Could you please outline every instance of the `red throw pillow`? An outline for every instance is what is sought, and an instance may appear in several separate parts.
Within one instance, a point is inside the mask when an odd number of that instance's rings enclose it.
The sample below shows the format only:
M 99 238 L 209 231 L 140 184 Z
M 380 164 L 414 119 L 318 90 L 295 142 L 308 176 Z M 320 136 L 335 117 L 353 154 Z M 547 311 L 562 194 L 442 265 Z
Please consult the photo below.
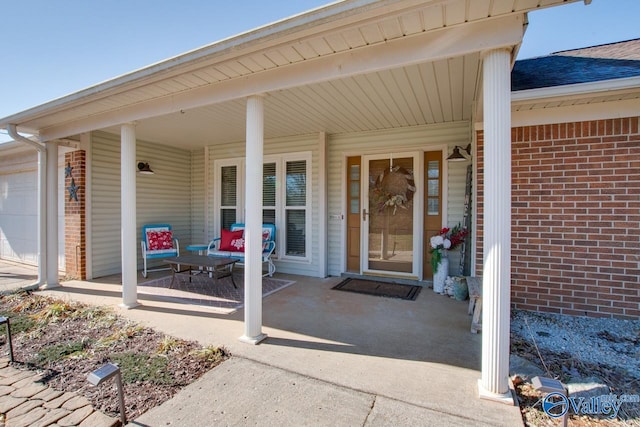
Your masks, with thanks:
M 152 251 L 161 250 L 173 249 L 173 240 L 171 231 L 148 231 L 147 234 L 148 246 L 148 250 Z
M 262 242 L 263 242 L 262 246 L 262 250 L 265 251 L 267 250 L 269 246 L 269 242 L 268 241 L 270 240 L 271 230 L 269 229 L 264 229 L 263 227 L 262 238 Z
M 221 251 L 244 252 L 244 245 L 243 230 L 231 231 L 223 229 L 221 233 L 220 249 Z

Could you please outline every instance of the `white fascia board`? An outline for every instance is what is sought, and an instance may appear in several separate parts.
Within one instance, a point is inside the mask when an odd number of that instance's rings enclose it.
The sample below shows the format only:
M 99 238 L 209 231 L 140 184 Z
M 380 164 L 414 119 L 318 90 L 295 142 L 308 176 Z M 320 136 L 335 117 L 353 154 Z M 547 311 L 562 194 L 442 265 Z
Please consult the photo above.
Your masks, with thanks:
M 618 79 L 558 86 L 525 90 L 513 92 L 511 96 L 512 105 L 523 104 L 556 98 L 562 98 L 581 97 L 585 95 L 593 95 L 616 91 L 621 91 L 640 88 L 640 77 L 631 77 Z
M 530 126 L 561 123 L 580 122 L 587 121 L 635 117 L 639 115 L 640 107 L 640 98 L 625 100 L 566 106 L 519 111 L 512 111 L 512 127 Z
M 516 111 L 512 111 L 511 116 L 511 127 L 515 127 L 589 121 L 621 118 L 638 116 L 640 109 L 640 98 L 585 104 L 563 106 Z M 476 121 L 474 124 L 474 131 L 483 130 L 483 123 Z
M 192 66 L 202 61 L 208 61 L 231 52 L 240 52 L 254 45 L 262 45 L 266 43 L 279 44 L 286 35 L 307 29 L 314 29 L 318 26 L 335 21 L 341 21 L 351 16 L 356 16 L 363 11 L 392 5 L 406 7 L 403 3 L 392 0 L 342 0 L 302 13 L 210 44 L 114 78 L 63 97 L 58 98 L 25 111 L 0 119 L 0 129 L 11 123 L 19 125 L 24 122 L 35 119 L 43 115 L 50 114 L 60 109 L 68 108 L 78 101 L 86 102 L 92 96 L 104 96 L 105 92 L 116 90 L 120 92 L 130 85 L 134 87 L 145 84 L 148 79 L 154 79 L 185 66 Z M 423 1 L 412 0 L 411 3 L 437 3 L 437 0 Z
M 45 141 L 112 126 L 131 121 L 135 121 L 256 95 L 368 73 L 464 55 L 470 53 L 506 47 L 511 48 L 521 42 L 523 35 L 523 24 L 522 15 L 511 15 L 437 30 L 386 42 L 297 63 L 194 89 L 139 103 L 92 117 L 84 117 L 77 120 L 48 127 L 40 130 L 41 139 Z

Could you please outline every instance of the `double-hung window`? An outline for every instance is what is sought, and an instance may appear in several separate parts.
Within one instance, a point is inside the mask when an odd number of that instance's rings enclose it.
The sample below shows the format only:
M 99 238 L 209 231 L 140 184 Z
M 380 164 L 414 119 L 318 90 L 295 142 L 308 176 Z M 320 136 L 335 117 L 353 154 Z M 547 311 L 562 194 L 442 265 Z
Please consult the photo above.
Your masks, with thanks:
M 233 223 L 237 222 L 239 208 L 238 199 L 239 169 L 239 165 L 230 164 L 232 165 L 221 166 L 219 175 L 220 191 L 220 227 L 228 230 Z
M 288 256 L 305 258 L 307 255 L 306 237 L 307 233 L 307 216 L 308 210 L 307 205 L 308 193 L 307 181 L 308 177 L 306 160 L 294 160 L 288 161 L 284 160 L 285 186 L 284 220 L 286 227 L 286 247 L 284 255 Z
M 310 261 L 311 215 L 310 175 L 311 167 L 311 154 L 307 152 L 281 155 L 265 156 L 263 167 L 263 201 L 262 222 L 276 224 L 276 256 L 280 259 Z M 236 159 L 220 160 L 215 162 L 216 178 L 215 192 L 216 196 L 216 232 L 223 228 L 228 229 L 233 222 L 244 222 L 244 159 Z

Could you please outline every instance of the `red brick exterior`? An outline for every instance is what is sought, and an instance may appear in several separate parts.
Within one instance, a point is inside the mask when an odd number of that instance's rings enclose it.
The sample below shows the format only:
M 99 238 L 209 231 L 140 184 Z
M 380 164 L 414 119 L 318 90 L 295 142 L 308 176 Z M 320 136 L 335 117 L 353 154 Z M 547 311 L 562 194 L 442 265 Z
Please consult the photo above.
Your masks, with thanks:
M 78 150 L 65 154 L 65 168 L 71 166 L 70 175 L 65 174 L 65 260 L 67 277 L 69 278 L 85 280 L 87 278 L 86 267 L 86 231 L 85 226 L 86 165 L 86 155 L 84 150 Z M 77 187 L 77 201 L 71 197 L 68 189 L 71 185 L 72 179 Z
M 520 127 L 512 129 L 512 304 L 515 308 L 572 315 L 640 319 L 640 150 L 639 117 Z M 483 250 L 482 246 L 484 177 L 483 172 L 483 131 L 477 133 L 478 156 L 477 275 L 482 275 Z

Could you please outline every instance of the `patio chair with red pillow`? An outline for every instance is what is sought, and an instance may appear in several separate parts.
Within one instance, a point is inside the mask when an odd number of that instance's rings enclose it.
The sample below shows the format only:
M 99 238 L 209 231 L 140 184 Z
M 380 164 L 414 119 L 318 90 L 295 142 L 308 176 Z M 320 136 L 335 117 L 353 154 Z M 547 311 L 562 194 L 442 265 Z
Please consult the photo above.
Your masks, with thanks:
M 173 236 L 171 224 L 149 224 L 142 227 L 142 239 L 141 243 L 143 263 L 143 270 L 142 275 L 146 278 L 149 272 L 154 271 L 169 270 L 169 267 L 163 268 L 148 269 L 147 264 L 147 260 L 167 258 L 179 256 L 179 241 Z

